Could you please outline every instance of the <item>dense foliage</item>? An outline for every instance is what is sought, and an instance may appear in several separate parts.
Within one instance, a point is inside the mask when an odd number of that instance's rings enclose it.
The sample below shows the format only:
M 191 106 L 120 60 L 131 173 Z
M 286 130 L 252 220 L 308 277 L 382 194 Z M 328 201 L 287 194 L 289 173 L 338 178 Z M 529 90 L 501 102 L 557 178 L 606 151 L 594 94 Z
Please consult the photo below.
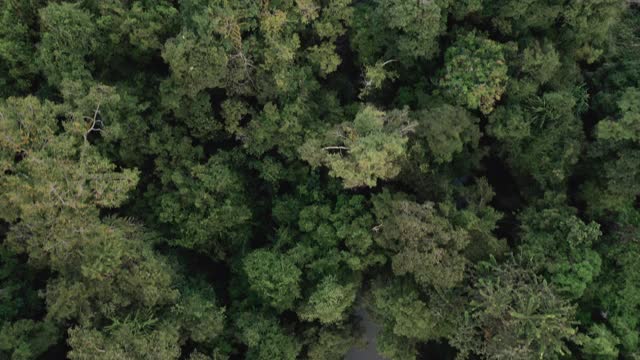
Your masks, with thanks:
M 70 359 L 74 360 L 167 359 L 213 360 L 338 359 L 366 341 L 356 313 L 366 312 L 380 326 L 376 350 L 387 359 L 639 359 L 640 351 L 640 8 L 624 0 L 549 1 L 543 0 L 0 0 L 0 359 Z

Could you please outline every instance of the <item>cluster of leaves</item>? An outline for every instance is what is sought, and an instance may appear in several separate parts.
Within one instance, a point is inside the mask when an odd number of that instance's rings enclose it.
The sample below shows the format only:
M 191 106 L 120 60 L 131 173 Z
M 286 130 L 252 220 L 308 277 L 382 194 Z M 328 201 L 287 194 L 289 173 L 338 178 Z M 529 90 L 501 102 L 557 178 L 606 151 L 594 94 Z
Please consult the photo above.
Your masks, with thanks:
M 376 336 L 377 351 L 388 360 L 411 360 L 419 357 L 473 359 L 637 358 L 640 353 L 640 241 L 640 9 L 626 0 L 371 0 L 129 0 L 7 0 L 0 2 L 0 358 L 5 359 L 281 359 L 337 359 Z M 378 336 L 362 331 L 360 316 L 379 325 Z M 452 350 L 439 357 L 434 343 Z

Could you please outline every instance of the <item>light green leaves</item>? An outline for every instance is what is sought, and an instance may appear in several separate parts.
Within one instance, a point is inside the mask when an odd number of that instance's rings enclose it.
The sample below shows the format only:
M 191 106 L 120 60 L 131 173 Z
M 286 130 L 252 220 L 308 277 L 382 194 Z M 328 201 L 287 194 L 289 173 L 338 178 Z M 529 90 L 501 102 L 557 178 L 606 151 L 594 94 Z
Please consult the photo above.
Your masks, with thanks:
M 408 118 L 407 110 L 395 110 L 387 112 L 380 111 L 371 106 L 367 106 L 358 112 L 353 122 L 344 123 L 332 130 L 327 131 L 323 140 L 313 139 L 307 141 L 299 150 L 303 159 L 307 161 L 314 167 L 323 165 L 328 167 L 332 176 L 342 178 L 345 188 L 351 188 L 364 186 L 373 187 L 381 180 L 393 179 L 400 171 L 400 162 L 406 152 L 407 135 L 413 128 Z
M 353 283 L 343 285 L 339 283 L 335 276 L 329 276 L 319 283 L 317 288 L 311 295 L 307 303 L 303 305 L 299 313 L 302 319 L 309 321 L 318 320 L 324 324 L 329 324 L 336 323 L 344 319 L 346 310 L 352 305 L 356 297 L 357 285 Z

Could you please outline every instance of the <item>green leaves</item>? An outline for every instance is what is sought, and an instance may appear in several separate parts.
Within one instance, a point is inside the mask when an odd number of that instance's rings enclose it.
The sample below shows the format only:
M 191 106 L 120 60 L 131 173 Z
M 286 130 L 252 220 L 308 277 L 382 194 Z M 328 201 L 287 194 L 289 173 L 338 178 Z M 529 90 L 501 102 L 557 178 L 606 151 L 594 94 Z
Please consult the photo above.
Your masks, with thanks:
M 228 60 L 224 50 L 219 47 L 212 39 L 202 39 L 190 32 L 182 32 L 175 38 L 169 40 L 165 43 L 162 55 L 164 59 L 170 66 L 172 73 L 172 78 L 173 82 L 170 87 L 174 91 L 179 91 L 187 96 L 192 98 L 203 90 L 222 86 L 222 82 Z
M 321 282 L 316 290 L 311 294 L 307 303 L 303 305 L 299 313 L 302 319 L 310 321 L 318 319 L 322 324 L 329 324 L 338 322 L 344 319 L 346 310 L 353 305 L 356 295 L 357 285 L 352 283 L 344 285 L 340 284 L 334 276 L 329 276 Z
M 255 292 L 268 304 L 280 312 L 292 308 L 293 304 L 300 296 L 300 278 L 302 273 L 288 257 L 268 250 L 261 249 L 253 252 L 246 257 L 243 261 L 243 268 L 247 276 L 251 290 Z
M 560 92 L 547 92 L 540 96 L 534 96 L 530 98 L 522 105 L 508 105 L 497 110 L 489 119 L 490 125 L 488 131 L 502 141 L 500 148 L 506 154 L 506 159 L 517 175 L 524 178 L 531 177 L 537 182 L 542 190 L 555 190 L 564 185 L 579 159 L 585 136 L 577 116 L 577 102 L 576 95 L 568 91 Z
M 42 39 L 38 51 L 39 64 L 51 85 L 58 86 L 64 79 L 85 80 L 90 79 L 91 64 L 88 58 L 97 47 L 96 34 L 97 29 L 94 20 L 91 15 L 77 4 L 67 3 L 53 3 L 40 10 L 40 22 L 43 30 Z
M 328 167 L 332 176 L 342 178 L 346 188 L 359 187 L 363 186 L 374 187 L 379 180 L 393 179 L 400 171 L 400 161 L 404 155 L 407 141 L 406 134 L 413 130 L 406 111 L 395 110 L 385 113 L 369 105 L 359 111 L 352 123 L 344 123 L 335 129 L 327 132 L 323 140 L 312 139 L 306 142 L 299 150 L 302 158 L 307 161 L 314 167 L 323 165 Z
M 176 169 L 172 172 L 165 189 L 172 189 L 156 195 L 158 203 L 156 208 L 160 221 L 174 227 L 175 238 L 171 239 L 172 244 L 199 251 L 215 258 L 223 258 L 227 253 L 239 251 L 252 233 L 249 224 L 252 214 L 247 204 L 248 200 L 246 196 L 241 174 L 229 165 L 228 157 L 222 155 L 210 158 L 206 164 L 194 165 L 187 171 Z
M 55 325 L 49 322 L 37 322 L 32 320 L 22 319 L 13 323 L 5 322 L 0 329 L 0 355 L 7 358 L 18 360 L 27 360 L 36 358 L 43 354 L 47 349 L 58 341 L 59 335 L 58 330 Z
M 379 58 L 397 58 L 408 64 L 419 59 L 429 59 L 435 56 L 438 50 L 438 37 L 446 30 L 447 11 L 448 1 L 410 2 L 395 0 L 379 0 L 368 3 L 359 4 L 354 15 L 354 21 L 355 33 L 352 40 L 352 45 L 357 51 L 361 62 L 365 64 L 372 64 Z
M 72 349 L 68 355 L 70 359 L 77 360 L 126 358 L 149 359 L 158 359 L 165 360 L 174 359 L 180 355 L 180 348 L 177 343 L 178 335 L 176 329 L 165 323 L 143 331 L 137 330 L 135 325 L 130 320 L 112 327 L 109 331 L 80 327 L 70 328 L 68 342 Z
M 176 323 L 180 324 L 187 338 L 195 342 L 202 344 L 212 344 L 223 332 L 225 324 L 225 309 L 220 307 L 216 303 L 216 295 L 212 288 L 205 283 L 195 282 L 192 284 L 188 284 L 186 288 L 182 289 L 181 299 L 171 310 Z
M 638 8 L 621 0 L 558 1 L 517 0 L 181 0 L 82 1 L 0 0 L 0 358 L 67 357 L 71 359 L 338 359 L 363 338 L 355 315 L 364 307 L 381 328 L 376 349 L 389 359 L 416 359 L 445 349 L 463 359 L 531 359 L 633 357 L 640 347 L 639 242 L 640 117 Z
M 483 276 L 470 291 L 472 300 L 470 313 L 466 314 L 458 330 L 450 341 L 461 351 L 461 355 L 464 359 L 472 352 L 487 358 L 531 359 L 536 358 L 551 358 L 570 354 L 565 342 L 573 338 L 576 333 L 573 323 L 574 307 L 561 297 L 541 278 L 525 268 L 520 268 L 515 264 L 507 264 L 491 268 L 490 272 Z
M 34 42 L 32 29 L 36 22 L 39 3 L 34 1 L 24 2 L 5 1 L 0 6 L 0 73 L 0 96 L 8 96 L 21 94 L 28 91 L 38 71 L 38 67 L 34 62 L 36 50 Z
M 502 45 L 474 32 L 470 32 L 459 37 L 445 52 L 445 67 L 438 86 L 458 104 L 463 105 L 471 109 L 478 109 L 486 115 L 492 112 L 496 102 L 500 100 L 506 88 L 507 74 L 507 66 L 503 52 Z
M 138 179 L 136 171 L 119 168 L 98 153 L 88 140 L 89 134 L 102 129 L 99 103 L 91 117 L 77 118 L 82 111 L 72 112 L 60 127 L 55 118 L 59 113 L 55 105 L 30 98 L 12 100 L 0 108 L 1 126 L 5 134 L 1 145 L 5 175 L 0 180 L 0 188 L 8 206 L 1 216 L 12 224 L 4 244 L 21 253 L 26 253 L 33 265 L 49 268 L 57 274 L 56 278 L 48 280 L 45 295 L 47 306 L 46 320 L 56 323 L 74 320 L 82 324 L 82 328 L 71 332 L 69 341 L 72 347 L 71 358 L 90 358 L 97 345 L 105 357 L 138 357 L 156 346 L 166 350 L 164 358 L 174 358 L 179 351 L 176 339 L 162 332 L 150 334 L 151 339 L 133 337 L 135 331 L 127 325 L 108 335 L 92 328 L 107 319 L 116 318 L 123 312 L 138 309 L 148 310 L 170 304 L 176 300 L 178 293 L 171 288 L 174 273 L 164 261 L 153 252 L 151 245 L 158 240 L 139 226 L 125 220 L 100 218 L 98 209 L 118 207 L 127 199 L 127 192 L 135 186 Z M 41 331 L 37 323 L 32 330 L 14 328 L 11 332 L 42 331 L 33 345 L 22 342 L 20 335 L 2 350 L 17 349 L 23 356 L 32 357 L 26 352 L 41 353 L 55 341 L 55 333 L 47 323 Z M 15 326 L 28 324 L 17 322 Z M 91 342 L 95 347 L 86 347 Z
M 249 348 L 245 358 L 252 360 L 267 360 L 272 359 L 295 360 L 300 352 L 302 346 L 296 338 L 283 329 L 275 318 L 259 314 L 243 313 L 238 319 L 236 324 L 240 331 L 239 337 Z
M 639 91 L 635 88 L 627 88 L 621 93 L 621 97 L 617 103 L 617 111 L 613 114 L 614 118 L 608 118 L 600 121 L 596 124 L 595 131 L 596 141 L 590 153 L 590 163 L 595 174 L 583 187 L 584 197 L 588 202 L 591 212 L 598 214 L 614 211 L 626 211 L 634 206 L 634 199 L 640 192 L 637 181 L 640 158 L 640 106 L 638 100 Z
M 529 208 L 521 214 L 522 228 L 522 244 L 520 248 L 522 258 L 528 260 L 530 268 L 544 270 L 549 276 L 550 281 L 560 293 L 570 298 L 580 298 L 585 290 L 600 272 L 601 260 L 599 255 L 592 248 L 598 241 L 601 234 L 600 226 L 593 222 L 586 224 L 574 215 L 572 209 L 566 208 Z
M 623 141 L 640 142 L 640 90 L 634 88 L 628 88 L 625 92 L 622 97 L 618 102 L 618 106 L 622 115 L 619 119 L 614 120 L 606 119 L 597 123 L 596 134 L 599 139 L 610 141 Z
M 395 274 L 399 276 L 411 273 L 418 284 L 426 288 L 433 286 L 438 289 L 450 288 L 462 281 L 467 260 L 463 256 L 462 252 L 469 242 L 469 234 L 463 229 L 455 227 L 442 215 L 440 210 L 432 203 L 419 204 L 414 202 L 401 199 L 392 199 L 388 193 L 384 193 L 374 201 L 376 214 L 379 222 L 379 236 L 375 239 L 380 246 L 391 251 L 392 268 Z
M 107 160 L 101 157 L 89 143 L 85 142 L 82 136 L 94 130 L 84 120 L 73 119 L 65 125 L 70 129 L 82 128 L 81 135 L 72 136 L 71 131 L 56 135 L 57 129 L 55 106 L 49 103 L 42 104 L 33 98 L 13 100 L 0 109 L 2 116 L 0 124 L 6 134 L 1 144 L 4 157 L 4 170 L 11 173 L 0 180 L 3 198 L 8 205 L 2 213 L 3 218 L 8 221 L 20 220 L 12 230 L 10 242 L 20 251 L 30 251 L 33 261 L 56 261 L 58 255 L 66 258 L 68 250 L 60 248 L 61 244 L 45 250 L 44 246 L 61 230 L 65 228 L 64 219 L 71 223 L 82 224 L 84 220 L 97 216 L 98 207 L 117 207 L 126 199 L 127 193 L 135 186 L 138 176 L 135 170 L 121 170 Z M 80 228 L 95 226 L 90 221 Z M 14 154 L 21 154 L 17 159 Z
M 391 332 L 395 336 L 412 339 L 415 343 L 416 339 L 423 340 L 436 339 L 438 333 L 437 324 L 437 315 L 432 313 L 427 303 L 420 298 L 420 295 L 416 289 L 412 287 L 410 282 L 398 280 L 395 280 L 386 285 L 382 281 L 375 282 L 369 300 L 371 308 L 376 315 L 385 321 L 383 324 L 386 330 Z
M 436 163 L 442 163 L 451 162 L 454 156 L 463 152 L 466 146 L 477 147 L 481 135 L 478 125 L 478 119 L 462 108 L 449 105 L 442 105 L 429 110 L 424 110 L 415 115 L 419 118 L 419 126 L 416 132 L 418 137 L 424 137 L 428 143 L 428 148 Z

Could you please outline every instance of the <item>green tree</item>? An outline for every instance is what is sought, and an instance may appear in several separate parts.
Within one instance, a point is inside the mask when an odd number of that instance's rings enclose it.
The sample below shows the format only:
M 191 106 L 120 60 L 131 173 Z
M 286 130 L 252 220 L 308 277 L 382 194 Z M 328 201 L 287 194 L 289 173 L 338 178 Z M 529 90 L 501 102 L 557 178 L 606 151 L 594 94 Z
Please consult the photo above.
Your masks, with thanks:
M 575 338 L 574 318 L 575 308 L 555 292 L 552 286 L 528 269 L 512 263 L 498 266 L 489 266 L 489 272 L 480 276 L 470 289 L 470 306 L 450 340 L 453 345 L 460 351 L 459 356 L 466 359 L 471 352 L 489 359 L 527 359 L 556 358 L 570 354 L 565 341 Z
M 311 294 L 307 303 L 303 305 L 299 313 L 302 319 L 309 321 L 317 320 L 324 324 L 330 324 L 338 322 L 344 319 L 346 310 L 354 304 L 358 287 L 356 284 L 349 284 L 343 285 L 337 282 L 335 277 L 329 276 L 323 280 L 315 291 Z
M 169 242 L 173 245 L 196 250 L 221 260 L 226 254 L 241 250 L 251 235 L 250 221 L 252 216 L 243 182 L 242 174 L 230 165 L 233 158 L 220 153 L 219 156 L 213 156 L 204 164 L 189 164 L 189 169 L 167 169 L 168 181 L 162 189 L 158 189 L 156 209 L 160 222 L 172 226 L 175 237 Z
M 250 287 L 254 291 L 267 303 L 279 311 L 283 311 L 292 308 L 294 303 L 300 296 L 300 283 L 301 272 L 295 264 L 287 257 L 269 250 L 260 249 L 252 252 L 243 260 L 243 267 L 248 279 Z
M 372 282 L 370 290 L 366 294 L 366 303 L 371 315 L 382 328 L 377 338 L 377 349 L 379 353 L 388 358 L 402 360 L 416 358 L 418 344 L 427 341 L 433 341 L 450 336 L 456 331 L 455 323 L 461 310 L 455 292 L 446 291 L 425 293 L 420 291 L 418 286 L 408 278 L 404 277 L 377 278 Z
M 467 261 L 463 252 L 469 241 L 469 235 L 465 229 L 453 225 L 447 218 L 446 208 L 441 207 L 431 203 L 419 204 L 385 192 L 374 200 L 375 213 L 379 223 L 376 227 L 378 234 L 376 241 L 380 246 L 390 252 L 391 262 L 394 273 L 399 276 L 407 274 L 412 275 L 416 282 L 425 288 L 432 286 L 441 289 L 450 288 L 462 282 Z
M 81 8 L 79 4 L 67 3 L 51 3 L 39 11 L 40 23 L 43 30 L 42 39 L 38 48 L 38 57 L 39 65 L 52 86 L 58 86 L 63 79 L 84 80 L 91 80 L 92 63 L 89 58 L 98 46 L 96 24 L 90 13 Z
M 567 297 L 576 299 L 581 297 L 586 289 L 600 273 L 601 259 L 598 253 L 593 249 L 598 242 L 601 234 L 600 227 L 596 222 L 585 223 L 576 216 L 574 209 L 566 207 L 546 207 L 542 205 L 528 208 L 520 215 L 521 225 L 521 235 L 520 256 L 529 261 L 529 267 L 543 271 L 559 293 Z
M 178 344 L 178 334 L 177 329 L 169 324 L 155 324 L 158 319 L 145 319 L 133 318 L 111 324 L 106 330 L 78 327 L 70 329 L 68 342 L 72 349 L 68 354 L 69 358 L 74 360 L 130 358 L 143 359 L 177 359 L 180 355 L 180 348 Z
M 428 110 L 423 110 L 415 115 L 419 119 L 416 131 L 416 137 L 425 139 L 430 154 L 433 162 L 438 163 L 447 163 L 452 161 L 455 156 L 464 152 L 466 147 L 471 147 L 474 151 L 478 146 L 479 140 L 481 135 L 478 123 L 478 119 L 474 117 L 467 111 L 462 108 L 445 104 Z
M 35 80 L 38 70 L 38 66 L 34 61 L 36 50 L 36 31 L 38 15 L 37 11 L 41 1 L 5 1 L 0 6 L 0 74 L 0 96 L 20 95 L 29 90 Z
M 415 343 L 419 340 L 424 341 L 437 338 L 444 329 L 438 323 L 438 315 L 432 312 L 429 306 L 428 302 L 424 301 L 414 285 L 413 287 L 411 282 L 398 279 L 392 281 L 386 286 L 381 283 L 374 283 L 370 294 L 369 305 L 375 315 L 383 320 L 382 324 L 386 328 L 394 335 L 410 339 Z
M 500 0 L 487 3 L 486 1 L 483 9 L 483 13 L 490 18 L 490 22 L 492 26 L 505 35 L 520 36 L 529 32 L 551 30 L 555 20 L 560 16 L 563 9 L 562 5 L 541 0 L 528 0 L 517 2 L 506 0 Z
M 565 185 L 579 158 L 582 149 L 585 136 L 578 117 L 580 110 L 577 101 L 577 96 L 582 93 L 582 88 L 577 88 L 576 94 L 566 91 L 545 93 L 541 96 L 534 96 L 522 104 L 507 105 L 498 109 L 489 119 L 488 133 L 496 137 L 501 143 L 499 147 L 516 176 L 524 183 L 528 183 L 528 178 L 532 177 L 542 189 L 558 189 Z M 527 186 L 526 191 L 534 191 L 534 186 Z
M 288 360 L 292 360 L 296 359 L 301 350 L 302 345 L 297 338 L 293 336 L 279 324 L 275 318 L 253 313 L 242 313 L 236 322 L 239 332 L 239 338 L 246 344 L 249 349 L 246 355 L 246 359 L 255 360 L 281 359 Z
M 494 109 L 496 102 L 500 100 L 505 91 L 508 78 L 507 74 L 508 68 L 506 63 L 502 45 L 475 32 L 470 32 L 459 37 L 445 52 L 445 63 L 442 76 L 438 84 L 444 93 L 458 104 L 463 105 L 473 110 L 478 109 L 485 114 L 491 113 Z
M 355 30 L 352 40 L 352 46 L 358 53 L 360 60 L 363 64 L 373 64 L 381 58 L 402 60 L 403 62 L 410 63 L 419 59 L 429 59 L 435 56 L 438 50 L 438 39 L 443 33 L 446 28 L 448 1 L 407 2 L 396 0 L 377 0 L 372 2 L 358 4 L 354 15 L 353 26 Z
M 332 130 L 326 132 L 324 139 L 309 139 L 300 149 L 301 157 L 315 167 L 323 165 L 328 167 L 332 176 L 343 178 L 345 188 L 351 188 L 364 186 L 373 187 L 377 185 L 378 180 L 390 179 L 398 175 L 400 168 L 399 163 L 406 151 L 407 135 L 414 127 L 409 120 L 407 110 L 394 110 L 386 113 L 371 106 L 366 106 L 358 112 L 352 123 L 344 123 Z
M 640 105 L 638 98 L 640 91 L 634 88 L 628 88 L 618 102 L 618 115 L 613 119 L 605 119 L 598 122 L 595 129 L 596 142 L 591 149 L 590 157 L 592 161 L 589 165 L 591 171 L 594 171 L 594 176 L 585 183 L 583 190 L 585 199 L 594 214 L 601 214 L 607 211 L 611 212 L 622 211 L 633 207 L 635 198 L 640 192 L 640 188 L 635 180 L 638 175 L 638 164 L 640 164 Z
M 25 319 L 21 319 L 14 322 L 4 322 L 0 330 L 0 355 L 8 359 L 17 360 L 23 360 L 34 359 L 43 354 L 46 350 L 57 342 L 59 337 L 59 331 L 53 323 L 46 321 L 41 322 Z
M 215 341 L 223 334 L 226 319 L 225 308 L 219 307 L 216 301 L 216 295 L 214 290 L 210 285 L 203 282 L 197 282 L 193 281 L 181 289 L 181 295 L 180 299 L 171 309 L 171 319 L 182 328 L 181 336 L 184 338 L 202 345 L 215 345 Z
M 620 340 L 604 326 L 600 324 L 595 324 L 590 327 L 588 333 L 579 335 L 578 341 L 582 347 L 582 352 L 591 358 L 601 358 L 605 357 L 612 358 L 617 358 L 619 355 L 619 351 L 617 347 L 620 343 Z
M 118 168 L 100 155 L 88 139 L 102 128 L 98 105 L 92 116 L 79 118 L 71 114 L 63 123 L 64 131 L 57 133 L 58 126 L 56 118 L 60 113 L 59 106 L 30 97 L 22 99 L 11 99 L 0 108 L 0 126 L 4 135 L 1 144 L 3 169 L 7 174 L 0 179 L 3 201 L 7 204 L 0 216 L 11 225 L 5 243 L 14 251 L 27 254 L 32 265 L 52 270 L 58 275 L 48 282 L 44 294 L 47 305 L 46 320 L 58 323 L 74 320 L 88 328 L 136 309 L 152 309 L 173 303 L 179 294 L 171 288 L 173 272 L 166 262 L 153 251 L 152 244 L 158 241 L 156 236 L 128 220 L 112 218 L 100 219 L 100 209 L 116 208 L 126 200 L 127 193 L 137 182 L 137 172 Z
M 590 287 L 584 297 L 585 301 L 588 305 L 587 309 L 598 313 L 602 318 L 586 321 L 590 329 L 583 341 L 583 345 L 587 354 L 594 355 L 619 352 L 624 356 L 636 353 L 640 347 L 640 335 L 638 317 L 638 312 L 640 301 L 640 287 L 638 287 L 638 273 L 632 270 L 638 263 L 640 251 L 637 240 L 640 235 L 640 213 L 636 210 L 629 210 L 619 214 L 615 220 L 614 226 L 611 232 L 605 235 L 605 244 L 601 250 L 603 257 L 603 266 L 602 273 Z
M 339 327 L 335 328 L 324 327 L 311 329 L 305 334 L 305 339 L 310 342 L 308 346 L 307 355 L 309 359 L 318 360 L 342 358 L 355 344 L 359 343 L 358 332 L 351 328 L 347 327 Z

